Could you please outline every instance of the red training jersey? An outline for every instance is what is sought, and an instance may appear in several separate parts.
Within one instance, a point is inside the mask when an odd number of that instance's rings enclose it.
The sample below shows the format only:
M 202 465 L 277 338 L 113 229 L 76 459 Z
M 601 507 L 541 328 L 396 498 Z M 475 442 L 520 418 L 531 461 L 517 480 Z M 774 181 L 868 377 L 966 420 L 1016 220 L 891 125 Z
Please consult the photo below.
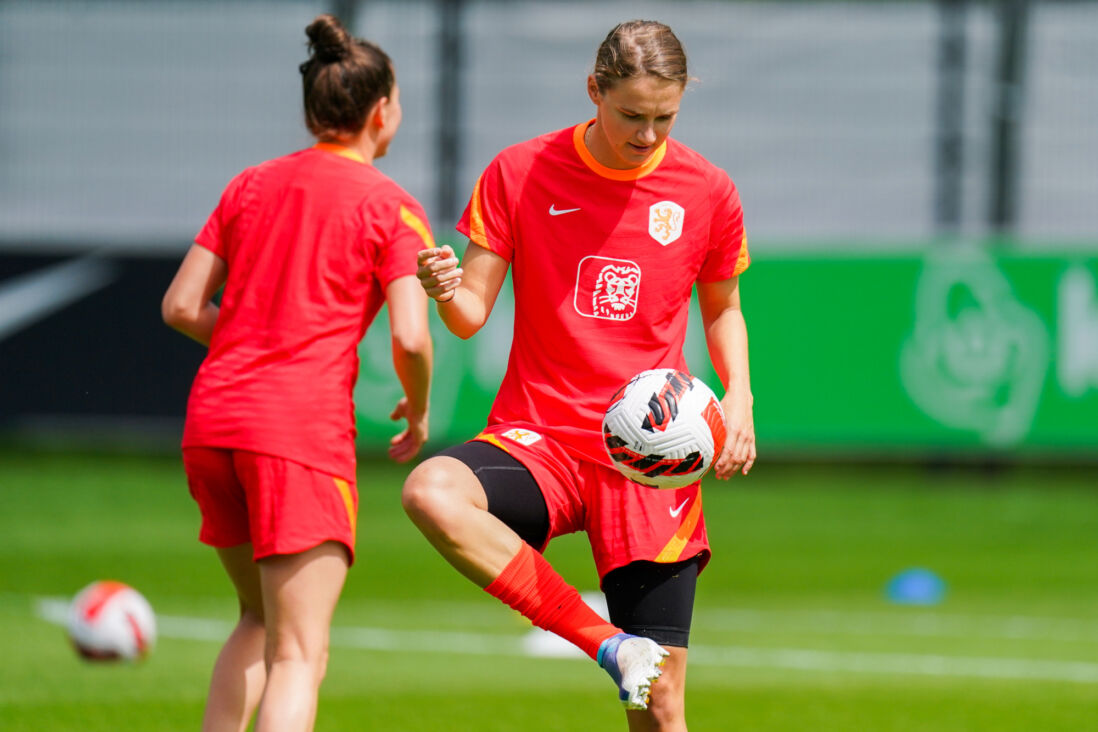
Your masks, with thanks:
M 642 167 L 629 170 L 610 169 L 595 161 L 582 140 L 591 121 L 513 146 L 500 153 L 481 176 L 457 229 L 475 243 L 510 261 L 515 299 L 514 333 L 507 370 L 489 416 L 488 424 L 517 423 L 559 439 L 574 456 L 611 466 L 602 443 L 601 419 L 612 394 L 641 370 L 664 367 L 687 369 L 683 350 L 693 283 L 729 279 L 747 268 L 749 260 L 738 192 L 727 174 L 670 137 Z
M 241 449 L 286 458 L 348 480 L 355 479 L 353 386 L 358 373 L 357 345 L 384 302 L 386 286 L 398 277 L 415 274 L 417 251 L 434 245 L 423 209 L 415 199 L 377 169 L 346 148 L 323 144 L 248 168 L 231 181 L 195 242 L 227 261 L 228 275 L 209 351 L 196 376 L 188 404 L 183 445 Z

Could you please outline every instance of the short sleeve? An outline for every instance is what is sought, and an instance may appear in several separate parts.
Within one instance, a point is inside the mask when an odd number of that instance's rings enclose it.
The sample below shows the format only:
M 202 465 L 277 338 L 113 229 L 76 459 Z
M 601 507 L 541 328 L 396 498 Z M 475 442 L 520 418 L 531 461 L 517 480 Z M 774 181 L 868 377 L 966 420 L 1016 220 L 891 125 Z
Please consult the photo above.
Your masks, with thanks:
M 434 248 L 435 244 L 424 209 L 411 195 L 404 194 L 395 198 L 394 205 L 379 213 L 382 218 L 381 229 L 384 240 L 378 248 L 377 276 L 383 288 L 399 277 L 415 274 L 417 267 L 417 255 L 420 250 L 427 248 Z
M 509 262 L 513 258 L 514 246 L 511 211 L 512 207 L 507 195 L 508 189 L 503 169 L 504 162 L 501 156 L 497 156 L 477 181 L 470 200 L 461 219 L 456 228 L 474 243 L 499 255 Z
M 743 223 L 743 214 L 738 192 L 730 178 L 721 170 L 712 186 L 713 196 L 712 216 L 710 224 L 710 238 L 708 251 L 698 276 L 698 281 L 709 282 L 724 280 L 741 274 L 750 264 L 747 239 Z
M 247 169 L 233 178 L 223 192 L 218 205 L 208 218 L 206 223 L 195 239 L 195 243 L 211 251 L 226 261 L 229 256 L 230 233 L 234 222 L 238 219 L 243 207 L 244 193 L 253 169 Z

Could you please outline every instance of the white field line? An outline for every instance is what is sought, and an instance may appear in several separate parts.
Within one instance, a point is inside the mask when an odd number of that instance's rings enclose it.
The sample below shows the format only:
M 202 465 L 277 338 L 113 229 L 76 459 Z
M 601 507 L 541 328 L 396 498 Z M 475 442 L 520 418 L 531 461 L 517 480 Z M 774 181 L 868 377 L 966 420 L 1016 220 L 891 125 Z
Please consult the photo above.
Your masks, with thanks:
M 842 673 L 888 674 L 1086 683 L 1098 683 L 1098 663 L 1075 661 L 953 656 L 917 654 L 824 651 L 805 649 L 772 649 L 735 646 L 695 646 L 690 648 L 690 663 L 695 665 Z M 537 655 L 536 644 L 529 643 L 530 637 L 438 631 L 412 631 L 359 627 L 334 627 L 331 632 L 332 646 L 362 650 L 514 656 Z M 157 615 L 158 635 L 165 638 L 222 642 L 232 630 L 233 622 L 180 616 Z M 37 602 L 37 614 L 51 623 L 64 624 L 69 601 L 62 598 L 40 598 Z
M 690 647 L 690 664 L 810 671 L 932 676 L 1063 682 L 1098 683 L 1098 663 L 1071 661 L 888 653 L 840 652 L 799 649 L 765 649 L 741 647 Z
M 695 611 L 695 619 L 728 630 L 773 630 L 777 632 L 801 631 L 822 634 L 849 635 L 903 635 L 924 637 L 1054 641 L 1098 643 L 1098 620 L 1091 619 L 1020 616 L 980 616 L 951 615 L 923 612 L 905 614 L 811 610 L 789 610 L 711 609 L 700 608 Z

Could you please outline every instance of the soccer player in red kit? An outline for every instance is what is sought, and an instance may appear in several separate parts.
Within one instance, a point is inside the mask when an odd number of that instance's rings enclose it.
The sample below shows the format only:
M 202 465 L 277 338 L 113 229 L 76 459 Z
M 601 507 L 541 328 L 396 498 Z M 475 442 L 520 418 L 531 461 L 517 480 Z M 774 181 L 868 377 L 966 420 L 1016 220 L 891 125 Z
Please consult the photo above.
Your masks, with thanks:
M 255 730 L 312 730 L 319 687 L 326 668 L 330 620 L 354 555 L 357 507 L 353 389 L 358 370 L 357 345 L 384 302 L 388 303 L 394 366 L 405 392 L 390 416 L 407 420 L 407 427 L 392 439 L 389 454 L 396 461 L 412 460 L 428 437 L 428 399 L 432 362 L 426 297 L 415 276 L 417 251 L 434 245 L 421 205 L 371 164 L 386 152 L 402 118 L 391 59 L 377 45 L 351 37 L 335 17 L 322 15 L 307 27 L 311 56 L 302 66 L 306 123 L 318 140 L 315 146 L 249 168 L 234 178 L 183 261 L 162 302 L 165 321 L 210 348 L 191 389 L 183 440 L 184 461 L 190 490 L 202 513 L 200 540 L 215 548 L 238 594 L 242 614 L 215 664 L 202 729 L 243 731 L 256 711 Z M 224 286 L 219 306 L 211 299 Z
M 715 467 L 718 479 L 749 471 L 756 457 L 745 327 L 737 280 L 749 263 L 739 197 L 728 175 L 670 137 L 688 77 L 684 50 L 667 25 L 634 20 L 614 28 L 601 45 L 587 87 L 597 113 L 593 120 L 510 147 L 498 155 L 479 178 L 459 228 L 471 240 L 461 264 L 447 246 L 419 253 L 419 278 L 449 330 L 466 339 L 487 320 L 510 266 L 517 312 L 508 367 L 484 431 L 470 442 L 446 450 L 416 467 L 405 483 L 403 501 L 407 513 L 438 551 L 467 577 L 541 626 L 573 642 L 606 669 L 618 684 L 630 730 L 685 730 L 684 689 L 688 639 L 696 579 L 710 557 L 699 483 L 676 490 L 654 490 L 629 481 L 613 467 L 602 444 L 601 418 L 613 392 L 639 371 L 662 367 L 686 369 L 683 348 L 692 289 L 696 284 L 710 357 L 722 382 L 729 437 Z M 579 530 L 587 533 L 610 613 L 610 624 L 589 609 L 540 554 L 552 537 Z

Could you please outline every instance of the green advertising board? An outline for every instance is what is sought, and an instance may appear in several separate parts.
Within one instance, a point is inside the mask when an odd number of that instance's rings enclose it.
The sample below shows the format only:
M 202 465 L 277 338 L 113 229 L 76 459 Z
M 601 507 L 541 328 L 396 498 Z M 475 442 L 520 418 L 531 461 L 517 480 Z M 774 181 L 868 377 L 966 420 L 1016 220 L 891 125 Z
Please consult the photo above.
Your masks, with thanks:
M 760 454 L 822 456 L 1034 455 L 1085 459 L 1098 457 L 1098 248 L 1059 252 L 942 246 L 891 253 L 766 254 L 759 245 L 751 268 L 740 277 L 743 306 L 749 329 L 756 429 Z M 511 337 L 513 298 L 505 290 L 485 328 L 467 342 L 450 335 L 432 313 L 436 353 L 436 375 L 432 406 L 432 441 L 442 444 L 468 439 L 481 429 L 505 369 Z M 386 417 L 399 397 L 383 315 L 361 345 L 362 374 L 355 394 L 362 449 L 385 446 L 396 428 Z M 713 387 L 720 387 L 709 363 L 695 310 L 685 352 L 693 371 Z

